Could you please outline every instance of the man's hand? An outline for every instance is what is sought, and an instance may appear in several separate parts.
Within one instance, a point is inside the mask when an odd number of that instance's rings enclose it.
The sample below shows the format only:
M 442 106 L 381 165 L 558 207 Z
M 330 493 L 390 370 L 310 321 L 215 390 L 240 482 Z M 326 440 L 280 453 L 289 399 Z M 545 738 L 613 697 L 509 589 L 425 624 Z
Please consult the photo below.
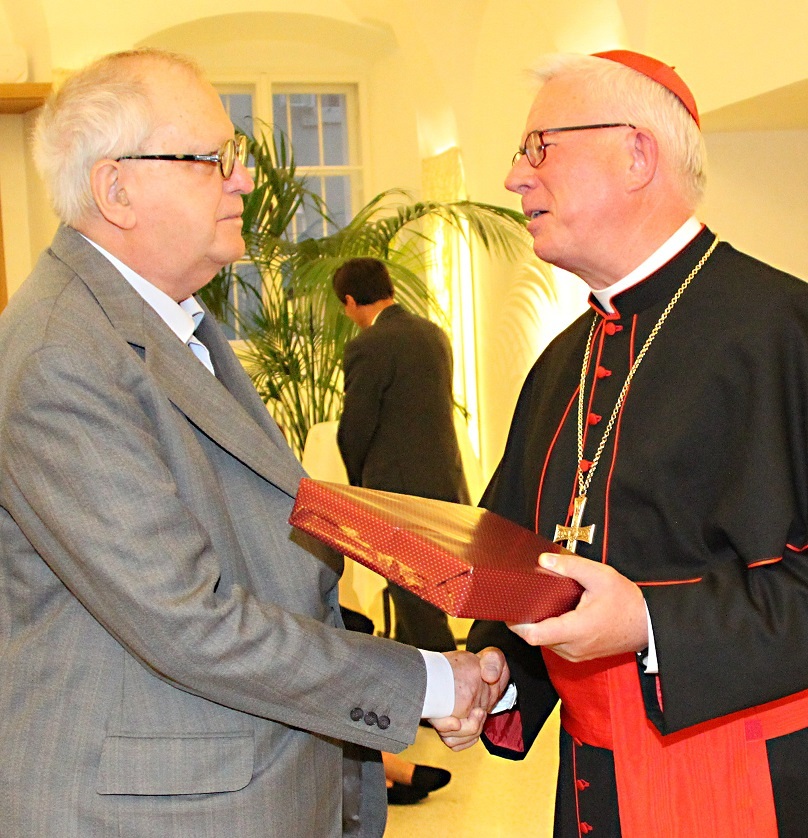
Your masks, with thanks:
M 452 665 L 455 679 L 455 704 L 452 716 L 441 719 L 430 719 L 431 723 L 448 747 L 458 752 L 472 745 L 478 740 L 488 713 L 497 704 L 509 681 L 509 670 L 503 654 L 499 649 L 488 647 L 475 655 L 469 652 L 451 652 L 445 653 Z
M 643 596 L 638 586 L 609 566 L 573 555 L 548 554 L 540 555 L 540 563 L 542 567 L 578 581 L 585 589 L 578 606 L 572 611 L 534 624 L 509 624 L 509 628 L 531 645 L 547 647 L 568 661 L 577 662 L 629 652 L 639 652 L 648 646 L 648 637 L 646 611 Z

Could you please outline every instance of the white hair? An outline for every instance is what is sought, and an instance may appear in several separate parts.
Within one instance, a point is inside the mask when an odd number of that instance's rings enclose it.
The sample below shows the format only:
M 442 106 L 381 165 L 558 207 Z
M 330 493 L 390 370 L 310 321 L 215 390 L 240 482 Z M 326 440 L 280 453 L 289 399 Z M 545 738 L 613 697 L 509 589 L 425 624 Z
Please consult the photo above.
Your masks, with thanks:
M 157 64 L 183 67 L 200 78 L 203 72 L 190 58 L 156 49 L 138 49 L 107 55 L 71 75 L 49 98 L 38 117 L 34 131 L 34 161 L 44 181 L 56 214 L 65 224 L 74 225 L 96 210 L 90 183 L 90 172 L 95 163 L 103 159 L 116 159 L 127 154 L 137 153 L 155 128 L 147 86 L 142 71 Z
M 544 56 L 533 69 L 532 77 L 541 84 L 560 77 L 578 77 L 586 82 L 587 97 L 606 103 L 611 109 L 610 120 L 623 121 L 652 130 L 659 144 L 662 153 L 679 179 L 683 195 L 694 210 L 703 197 L 706 181 L 706 152 L 702 135 L 694 119 L 678 97 L 662 85 L 641 73 L 613 60 L 586 55 L 560 53 Z

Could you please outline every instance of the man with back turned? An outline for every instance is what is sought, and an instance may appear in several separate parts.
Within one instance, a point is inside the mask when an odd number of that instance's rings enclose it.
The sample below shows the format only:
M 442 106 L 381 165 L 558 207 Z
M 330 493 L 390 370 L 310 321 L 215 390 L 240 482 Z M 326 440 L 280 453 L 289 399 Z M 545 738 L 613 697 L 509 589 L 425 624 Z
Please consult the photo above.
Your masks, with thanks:
M 344 405 L 338 428 L 338 444 L 351 485 L 459 503 L 470 502 L 454 424 L 452 349 L 448 337 L 434 322 L 410 312 L 395 302 L 393 285 L 385 263 L 373 258 L 359 257 L 348 260 L 334 273 L 333 286 L 347 316 L 360 327 L 361 333 L 346 346 L 344 358 Z M 398 585 L 387 584 L 395 607 L 395 639 L 426 649 L 448 651 L 456 647 L 446 614 Z

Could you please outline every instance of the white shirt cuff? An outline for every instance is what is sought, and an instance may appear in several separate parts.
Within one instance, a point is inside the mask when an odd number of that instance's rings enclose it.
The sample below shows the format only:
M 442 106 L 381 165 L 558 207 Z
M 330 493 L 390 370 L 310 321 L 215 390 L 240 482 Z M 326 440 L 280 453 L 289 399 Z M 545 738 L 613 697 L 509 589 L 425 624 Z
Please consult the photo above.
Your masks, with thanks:
M 646 653 L 642 659 L 646 674 L 658 674 L 659 670 L 653 630 L 649 610 L 645 603 L 647 623 L 648 635 L 648 646 Z
M 425 661 L 427 672 L 427 685 L 421 718 L 443 718 L 451 715 L 454 709 L 455 701 L 455 685 L 453 672 L 451 664 L 443 653 L 419 649 Z
M 517 697 L 517 688 L 515 683 L 510 683 L 502 695 L 500 699 L 490 712 L 490 715 L 510 710 L 516 705 Z

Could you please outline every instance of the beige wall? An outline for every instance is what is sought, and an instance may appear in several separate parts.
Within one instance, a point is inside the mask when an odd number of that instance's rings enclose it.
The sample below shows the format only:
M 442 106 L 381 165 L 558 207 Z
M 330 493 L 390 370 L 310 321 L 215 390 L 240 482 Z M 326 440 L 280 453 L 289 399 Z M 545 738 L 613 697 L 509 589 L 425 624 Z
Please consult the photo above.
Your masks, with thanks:
M 620 46 L 643 50 L 675 64 L 693 88 L 703 113 L 732 111 L 736 103 L 745 102 L 743 131 L 712 130 L 706 118 L 710 176 L 703 218 L 735 246 L 808 278 L 808 240 L 806 230 L 808 168 L 804 151 L 808 124 L 808 96 L 792 108 L 792 130 L 768 131 L 776 115 L 766 110 L 767 93 L 808 80 L 808 52 L 801 43 L 808 28 L 808 5 L 802 0 L 783 0 L 762 10 L 751 0 L 572 0 L 536 8 L 515 0 L 231 0 L 223 17 L 219 0 L 175 0 L 171 3 L 94 0 L 69 4 L 62 0 L 0 0 L 6 21 L 0 33 L 28 50 L 31 81 L 49 81 L 54 71 L 75 66 L 103 52 L 146 42 L 194 53 L 217 80 L 310 81 L 354 82 L 359 85 L 366 198 L 392 186 L 419 192 L 421 160 L 455 143 L 462 151 L 470 198 L 518 206 L 501 185 L 533 94 L 524 72 L 539 52 L 558 49 L 590 51 Z M 521 265 L 481 262 L 476 289 L 483 470 L 489 475 L 498 458 L 521 377 L 540 347 L 582 306 L 583 291 L 571 277 L 555 284 L 528 253 Z M 22 117 L 0 117 L 0 175 L 9 290 L 16 288 L 56 227 L 26 155 L 27 123 Z
M 6 265 L 7 289 L 9 296 L 15 291 L 21 280 L 30 269 L 31 261 L 28 208 L 28 195 L 25 163 L 19 164 L 26 159 L 25 120 L 23 116 L 1 116 L 0 121 L 0 186 L 2 192 L 2 224 Z
M 808 157 L 808 130 L 764 131 L 709 134 L 707 138 L 709 166 L 707 199 L 703 208 L 703 217 L 718 235 L 731 241 L 735 246 L 784 270 L 808 279 Z

